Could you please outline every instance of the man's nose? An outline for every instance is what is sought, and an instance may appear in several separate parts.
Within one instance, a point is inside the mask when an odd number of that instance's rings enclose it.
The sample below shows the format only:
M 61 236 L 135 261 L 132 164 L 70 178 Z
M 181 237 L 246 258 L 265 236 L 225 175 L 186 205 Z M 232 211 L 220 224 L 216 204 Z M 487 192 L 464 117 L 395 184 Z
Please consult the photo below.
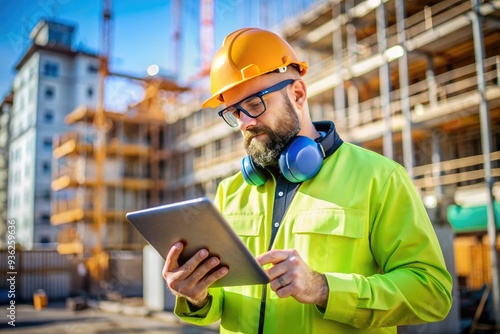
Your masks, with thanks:
M 245 131 L 247 127 L 251 125 L 254 126 L 256 123 L 256 118 L 249 117 L 249 116 L 242 112 L 240 112 L 240 116 L 238 121 L 239 125 L 239 128 L 241 131 Z

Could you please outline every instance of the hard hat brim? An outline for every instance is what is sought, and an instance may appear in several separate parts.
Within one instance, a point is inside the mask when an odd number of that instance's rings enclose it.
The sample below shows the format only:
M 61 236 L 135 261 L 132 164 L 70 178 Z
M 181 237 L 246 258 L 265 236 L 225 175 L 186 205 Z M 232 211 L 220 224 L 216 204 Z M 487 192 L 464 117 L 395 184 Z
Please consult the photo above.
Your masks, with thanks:
M 262 75 L 264 74 L 257 74 L 257 75 L 249 77 L 234 83 L 225 87 L 214 94 L 202 104 L 202 108 L 215 108 L 224 103 L 222 96 L 223 93 L 243 83 L 250 80 Z M 281 66 L 287 66 L 291 64 L 297 64 L 300 68 L 300 73 L 302 77 L 307 71 L 308 67 L 307 62 L 303 62 L 293 63 L 292 62 L 288 64 L 284 64 Z

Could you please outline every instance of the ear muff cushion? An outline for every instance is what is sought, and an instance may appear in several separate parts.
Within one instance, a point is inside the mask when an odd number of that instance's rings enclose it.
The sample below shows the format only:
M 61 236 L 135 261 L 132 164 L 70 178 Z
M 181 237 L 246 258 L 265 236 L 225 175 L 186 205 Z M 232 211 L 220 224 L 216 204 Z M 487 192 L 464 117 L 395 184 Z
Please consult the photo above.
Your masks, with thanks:
M 302 136 L 298 136 L 287 145 L 280 157 L 279 164 L 281 170 L 283 174 L 290 182 L 294 182 L 296 183 L 305 181 L 315 176 L 321 168 L 324 158 L 318 143 L 309 137 Z
M 248 155 L 242 159 L 241 164 L 241 170 L 245 181 L 249 184 L 254 186 L 258 186 L 262 185 L 266 182 L 267 178 L 266 173 L 262 169 L 255 165 L 250 157 Z

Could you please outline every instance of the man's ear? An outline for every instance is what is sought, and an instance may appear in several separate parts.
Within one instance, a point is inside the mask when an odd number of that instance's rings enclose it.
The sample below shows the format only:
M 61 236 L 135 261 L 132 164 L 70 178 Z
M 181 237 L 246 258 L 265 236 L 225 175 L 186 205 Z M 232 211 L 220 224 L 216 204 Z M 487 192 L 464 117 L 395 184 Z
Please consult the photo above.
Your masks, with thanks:
M 298 108 L 302 108 L 306 101 L 307 95 L 307 89 L 305 84 L 303 80 L 301 79 L 296 79 L 292 85 L 292 89 L 293 99 L 295 102 Z

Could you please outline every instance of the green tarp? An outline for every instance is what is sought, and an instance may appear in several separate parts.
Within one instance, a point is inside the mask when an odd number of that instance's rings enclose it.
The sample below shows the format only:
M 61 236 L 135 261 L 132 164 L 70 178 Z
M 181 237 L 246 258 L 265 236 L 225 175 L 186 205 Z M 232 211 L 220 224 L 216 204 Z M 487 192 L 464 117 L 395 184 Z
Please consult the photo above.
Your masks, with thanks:
M 485 205 L 480 206 L 464 207 L 457 205 L 451 205 L 448 207 L 447 214 L 448 220 L 452 226 L 455 232 L 464 232 L 487 231 L 487 206 Z M 500 202 L 494 201 L 495 220 L 497 229 L 500 229 Z

